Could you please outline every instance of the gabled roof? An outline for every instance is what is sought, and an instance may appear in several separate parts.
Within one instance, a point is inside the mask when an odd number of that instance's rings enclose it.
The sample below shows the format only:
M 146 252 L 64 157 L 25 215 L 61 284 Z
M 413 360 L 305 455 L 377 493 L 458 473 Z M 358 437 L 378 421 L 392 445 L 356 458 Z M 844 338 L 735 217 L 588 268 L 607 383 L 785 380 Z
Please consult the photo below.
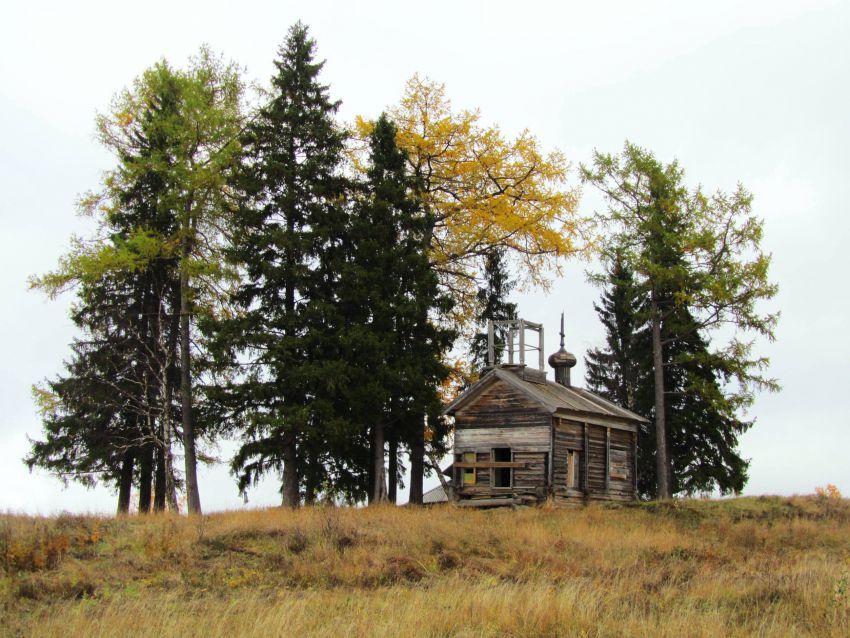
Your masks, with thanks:
M 458 397 L 444 409 L 443 414 L 453 415 L 473 401 L 484 390 L 500 379 L 538 403 L 551 413 L 622 420 L 634 423 L 649 423 L 647 419 L 615 404 L 587 390 L 573 386 L 567 387 L 540 377 L 539 373 L 534 377 L 522 373 L 521 369 L 517 370 L 503 367 L 496 367 L 490 371 L 475 384 Z

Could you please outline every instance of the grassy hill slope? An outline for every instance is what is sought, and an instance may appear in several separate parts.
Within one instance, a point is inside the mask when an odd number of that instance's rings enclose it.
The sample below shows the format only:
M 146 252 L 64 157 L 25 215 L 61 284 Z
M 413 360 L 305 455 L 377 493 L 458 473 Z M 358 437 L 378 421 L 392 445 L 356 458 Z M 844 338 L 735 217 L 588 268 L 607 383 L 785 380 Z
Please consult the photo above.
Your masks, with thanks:
M 716 501 L 681 501 L 620 507 L 472 511 L 453 508 L 417 509 L 383 507 L 364 510 L 321 508 L 224 513 L 192 518 L 162 515 L 130 518 L 0 516 L 0 634 L 34 636 L 288 636 L 772 636 L 849 636 L 850 628 L 850 500 L 809 497 L 763 497 Z

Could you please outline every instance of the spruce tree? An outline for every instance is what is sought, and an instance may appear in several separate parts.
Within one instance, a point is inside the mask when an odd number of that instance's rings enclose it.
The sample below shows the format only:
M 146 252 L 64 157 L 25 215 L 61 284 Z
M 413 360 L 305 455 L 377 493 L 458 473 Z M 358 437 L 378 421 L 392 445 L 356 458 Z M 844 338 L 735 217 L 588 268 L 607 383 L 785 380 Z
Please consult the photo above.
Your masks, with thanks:
M 437 389 L 448 373 L 440 357 L 451 344 L 452 334 L 431 322 L 431 313 L 445 310 L 446 300 L 439 294 L 438 283 L 427 259 L 427 232 L 429 220 L 412 194 L 415 190 L 406 170 L 406 155 L 396 145 L 396 126 L 383 114 L 377 121 L 369 139 L 370 148 L 369 161 L 361 196 L 355 206 L 346 237 L 351 253 L 340 280 L 339 305 L 345 319 L 340 341 L 343 345 L 352 383 L 348 387 L 347 399 L 353 424 L 368 434 L 371 463 L 369 473 L 370 503 L 387 500 L 385 457 L 387 440 L 411 441 L 421 434 L 425 414 L 433 411 Z
M 314 338 L 316 325 L 323 320 L 317 306 L 328 287 L 320 276 L 332 276 L 332 268 L 316 269 L 316 263 L 326 251 L 339 243 L 326 235 L 339 235 L 337 228 L 344 214 L 338 210 L 346 186 L 340 174 L 345 136 L 333 120 L 340 103 L 329 100 L 327 88 L 318 81 L 323 62 L 315 62 L 315 42 L 308 37 L 307 27 L 299 23 L 291 28 L 277 58 L 268 101 L 249 123 L 242 141 L 247 159 L 235 182 L 242 199 L 232 227 L 233 244 L 228 256 L 244 275 L 234 299 L 240 314 L 218 326 L 219 348 L 241 358 L 247 373 L 232 386 L 229 400 L 236 419 L 245 426 L 242 435 L 243 443 L 232 463 L 242 490 L 269 471 L 282 472 L 283 504 L 292 507 L 299 505 L 310 450 L 309 435 L 317 427 L 313 397 L 318 365 L 312 359 L 321 346 Z M 310 484 L 320 483 L 322 478 L 313 476 Z
M 511 320 L 517 318 L 516 304 L 508 301 L 508 297 L 515 286 L 509 275 L 505 261 L 505 249 L 495 245 L 487 252 L 484 262 L 484 287 L 479 288 L 476 295 L 477 311 L 475 322 L 479 330 L 471 339 L 470 356 L 472 372 L 480 377 L 488 365 L 488 340 L 487 325 L 489 320 Z M 507 332 L 499 326 L 494 333 L 494 352 L 496 364 L 500 361 L 507 341 Z
M 150 267 L 134 273 L 117 272 L 83 284 L 78 289 L 78 300 L 71 317 L 83 334 L 72 343 L 72 357 L 66 364 L 66 373 L 35 389 L 43 417 L 44 439 L 33 441 L 32 450 L 26 461 L 31 468 L 37 466 L 47 469 L 64 480 L 75 480 L 89 486 L 99 482 L 113 483 L 119 491 L 119 512 L 126 512 L 129 506 L 130 490 L 134 482 L 138 487 L 139 512 L 147 512 L 151 506 L 164 510 L 168 483 L 174 484 L 170 459 L 170 419 L 173 412 L 167 388 L 174 388 L 173 375 L 169 376 L 169 360 L 173 361 L 174 345 L 169 356 L 168 322 L 161 309 L 152 310 L 151 299 L 160 299 Z
M 140 450 L 141 435 L 136 414 L 123 410 L 120 401 L 116 401 L 116 386 L 126 392 L 130 390 L 130 382 L 117 376 L 114 346 L 77 340 L 71 345 L 72 357 L 66 364 L 65 374 L 36 387 L 34 392 L 43 421 L 43 438 L 31 441 L 32 447 L 25 460 L 30 468 L 41 467 L 66 482 L 72 480 L 90 487 L 102 482 L 118 489 L 118 514 L 129 511 L 131 490 Z
M 606 347 L 589 350 L 585 357 L 587 386 L 592 391 L 627 409 L 636 411 L 642 370 L 646 368 L 644 358 L 646 353 L 643 347 L 641 330 L 645 325 L 645 311 L 642 294 L 635 282 L 633 273 L 621 259 L 615 256 L 610 262 L 605 279 L 605 286 L 600 303 L 593 305 L 606 332 Z

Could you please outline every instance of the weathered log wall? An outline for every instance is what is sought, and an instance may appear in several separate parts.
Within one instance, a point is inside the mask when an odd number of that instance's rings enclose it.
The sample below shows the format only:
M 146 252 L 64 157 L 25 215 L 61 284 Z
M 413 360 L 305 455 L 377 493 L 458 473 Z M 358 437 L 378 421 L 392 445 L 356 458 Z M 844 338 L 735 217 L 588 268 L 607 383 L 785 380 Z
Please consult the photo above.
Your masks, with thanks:
M 550 414 L 522 393 L 503 381 L 499 380 L 480 393 L 471 405 L 455 414 L 455 425 L 457 430 L 476 428 L 549 426 L 550 420 Z
M 513 457 L 515 462 L 520 462 L 526 465 L 522 468 L 513 469 L 513 484 L 515 488 L 522 489 L 545 490 L 547 486 L 547 480 L 545 462 L 546 452 L 514 451 Z
M 548 425 L 529 427 L 503 427 L 460 429 L 455 430 L 455 452 L 472 451 L 488 451 L 493 448 L 508 447 L 514 450 L 549 452 L 551 435 Z
M 554 473 L 553 492 L 557 499 L 573 500 L 577 499 L 630 500 L 635 497 L 635 473 L 636 469 L 635 442 L 635 432 L 560 418 L 554 418 Z M 576 489 L 568 489 L 568 456 L 570 451 L 579 451 L 579 478 Z M 587 452 L 585 455 L 585 441 L 587 441 Z

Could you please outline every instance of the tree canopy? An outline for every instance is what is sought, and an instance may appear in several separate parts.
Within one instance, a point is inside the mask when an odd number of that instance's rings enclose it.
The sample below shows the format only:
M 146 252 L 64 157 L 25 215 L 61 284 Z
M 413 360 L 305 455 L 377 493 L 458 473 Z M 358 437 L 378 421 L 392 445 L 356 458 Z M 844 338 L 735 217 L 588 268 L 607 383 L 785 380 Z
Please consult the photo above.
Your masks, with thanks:
M 720 191 L 709 196 L 699 187 L 690 190 L 683 184 L 684 172 L 677 162 L 662 164 L 648 151 L 627 142 L 621 155 L 594 153 L 592 164 L 581 168 L 583 180 L 600 189 L 609 207 L 596 216 L 609 233 L 607 258 L 621 262 L 634 274 L 634 281 L 645 301 L 651 341 L 658 492 L 663 499 L 672 496 L 673 463 L 669 455 L 668 389 L 665 385 L 665 367 L 672 365 L 669 355 L 677 351 L 693 365 L 708 366 L 709 376 L 701 381 L 692 374 L 686 388 L 710 403 L 716 412 L 729 418 L 737 411 L 751 405 L 756 390 L 777 390 L 777 382 L 763 374 L 770 360 L 752 354 L 756 338 L 773 339 L 778 314 L 762 310 L 762 302 L 772 299 L 778 287 L 768 279 L 770 256 L 761 251 L 762 221 L 752 213 L 752 195 L 740 185 L 731 195 Z M 717 340 L 729 334 L 727 341 L 708 350 L 712 337 Z
M 451 294 L 455 302 L 452 315 L 457 327 L 467 327 L 474 316 L 477 283 L 482 264 L 494 247 L 502 247 L 519 262 L 524 282 L 546 284 L 548 274 L 558 269 L 557 258 L 574 255 L 584 249 L 584 223 L 577 213 L 578 191 L 567 183 L 569 164 L 561 151 L 544 152 L 537 138 L 526 129 L 513 139 L 506 137 L 498 127 L 485 125 L 478 110 L 454 110 L 443 85 L 416 75 L 407 82 L 401 101 L 387 112 L 398 127 L 398 145 L 407 152 L 408 167 L 415 178 L 423 207 L 433 220 L 429 234 L 429 257 L 443 289 Z M 363 118 L 357 118 L 356 129 L 363 139 L 375 124 Z

